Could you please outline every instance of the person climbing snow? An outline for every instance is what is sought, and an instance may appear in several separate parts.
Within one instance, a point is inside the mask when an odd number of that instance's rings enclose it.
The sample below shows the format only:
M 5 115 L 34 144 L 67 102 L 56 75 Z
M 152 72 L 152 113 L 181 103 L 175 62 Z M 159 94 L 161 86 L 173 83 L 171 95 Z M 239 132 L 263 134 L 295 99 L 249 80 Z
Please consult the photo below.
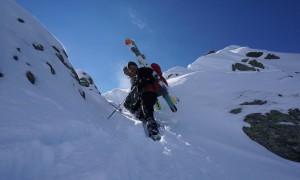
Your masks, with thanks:
M 130 77 L 131 85 L 131 91 L 127 97 L 124 103 L 124 107 L 133 114 L 140 120 L 145 122 L 149 133 L 149 137 L 151 137 L 159 134 L 158 125 L 154 118 L 154 105 L 157 101 L 157 95 L 155 87 L 155 79 L 152 74 L 153 74 L 153 70 L 148 67 L 142 67 L 138 68 L 137 63 L 130 61 L 127 66 L 123 68 L 124 74 Z

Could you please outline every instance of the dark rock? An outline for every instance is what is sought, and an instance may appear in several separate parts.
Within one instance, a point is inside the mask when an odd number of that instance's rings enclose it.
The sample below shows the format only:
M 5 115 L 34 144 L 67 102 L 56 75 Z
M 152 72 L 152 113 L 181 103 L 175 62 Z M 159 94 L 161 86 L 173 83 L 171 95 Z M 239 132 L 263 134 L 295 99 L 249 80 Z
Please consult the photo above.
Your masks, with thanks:
M 40 44 L 32 44 L 33 46 L 36 50 L 43 51 L 44 49 L 44 47 Z
M 290 109 L 288 114 L 283 113 L 277 110 L 272 110 L 268 113 L 265 114 L 257 113 L 250 114 L 245 117 L 244 121 L 250 124 L 252 127 L 243 127 L 243 131 L 253 140 L 260 144 L 272 152 L 282 157 L 293 161 L 300 162 L 300 125 L 299 127 L 300 119 L 300 113 L 299 109 Z
M 276 55 L 272 54 L 268 54 L 265 58 L 266 59 L 270 59 L 268 60 L 275 59 L 280 59 L 280 57 Z
M 254 67 L 256 67 L 264 69 L 264 65 L 256 60 L 252 60 L 248 62 L 248 63 Z
M 257 58 L 263 55 L 263 52 L 249 52 L 245 55 L 248 57 L 252 57 Z
M 64 49 L 62 50 L 66 58 L 67 57 L 68 59 L 68 56 L 65 50 Z
M 235 114 L 241 113 L 242 108 L 236 108 L 238 109 L 234 109 L 230 111 L 230 113 Z
M 85 99 L 86 98 L 85 93 L 84 91 L 79 91 L 80 95 Z
M 80 79 L 80 85 L 82 86 L 89 87 L 90 85 L 90 84 L 87 78 L 83 77 L 81 78 Z
M 18 20 L 20 23 L 24 23 L 26 21 L 22 20 L 24 19 L 18 18 Z
M 64 65 L 68 67 L 68 65 L 66 64 L 62 55 L 58 53 L 55 54 L 58 58 Z
M 58 57 L 58 58 L 67 68 L 71 70 L 71 75 L 75 80 L 76 78 L 76 80 L 80 85 L 80 81 L 78 76 L 76 72 L 73 67 L 69 65 L 65 62 L 64 57 L 59 53 L 54 54 Z
M 240 61 L 243 62 L 245 63 L 248 62 L 249 59 L 244 59 Z
M 254 102 L 245 102 L 239 105 L 262 105 L 267 103 L 267 101 L 257 100 L 252 101 Z
M 246 115 L 245 120 L 243 120 L 251 124 L 255 124 L 259 122 L 264 121 L 268 119 L 267 116 L 263 115 L 260 113 L 254 113 Z
M 75 68 L 70 67 L 71 72 L 71 76 L 80 84 L 80 81 L 78 76 L 75 70 L 73 69 Z
M 16 56 L 13 56 L 13 59 L 17 61 L 19 59 L 18 56 L 14 55 Z
M 55 75 L 56 72 L 55 71 L 51 64 L 49 62 L 45 63 L 50 67 L 50 70 L 53 75 Z
M 0 77 L 4 77 L 4 74 L 0 73 Z
M 216 50 L 212 50 L 208 51 L 206 54 L 205 52 L 205 56 L 209 54 L 217 53 L 216 52 Z
M 16 48 L 17 50 L 17 51 L 21 52 L 21 49 L 20 48 Z
M 60 50 L 54 46 L 51 47 L 58 53 L 60 53 Z
M 33 84 L 35 83 L 35 76 L 31 73 L 33 72 L 27 71 L 26 75 L 29 81 Z
M 90 84 L 94 84 L 93 79 L 90 77 L 88 77 L 88 79 L 90 83 Z
M 87 87 L 88 87 L 94 83 L 92 78 L 90 77 L 84 77 L 80 78 L 79 82 L 80 80 L 80 85 Z M 87 73 L 82 73 L 85 74 Z
M 296 119 L 300 119 L 300 112 L 298 108 L 294 109 L 289 109 L 288 113 L 292 118 Z
M 234 64 L 232 64 L 232 69 L 233 71 L 237 70 L 242 71 L 255 71 L 257 70 L 253 67 L 250 67 L 244 64 L 238 63 Z

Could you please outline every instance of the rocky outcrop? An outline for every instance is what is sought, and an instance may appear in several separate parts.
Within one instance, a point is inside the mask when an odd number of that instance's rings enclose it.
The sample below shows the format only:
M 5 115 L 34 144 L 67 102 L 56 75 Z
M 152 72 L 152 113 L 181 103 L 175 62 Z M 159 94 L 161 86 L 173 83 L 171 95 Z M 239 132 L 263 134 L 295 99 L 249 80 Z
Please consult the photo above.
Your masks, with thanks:
M 300 162 L 300 112 L 298 108 L 288 110 L 288 113 L 284 113 L 274 109 L 265 114 L 259 113 L 253 113 L 249 114 L 244 117 L 244 121 L 250 124 L 250 127 L 243 126 L 243 130 L 249 138 L 263 146 L 270 151 L 286 159 L 298 162 Z M 240 104 L 241 106 L 262 105 L 268 104 L 266 100 L 255 100 L 250 102 L 244 102 Z M 243 107 L 239 107 L 231 110 L 230 113 L 234 114 L 238 114 L 242 112 Z M 282 96 L 279 94 L 280 98 Z
M 232 64 L 232 71 L 237 71 L 235 70 L 242 71 L 260 71 L 260 69 L 264 69 L 266 67 L 262 64 L 264 63 L 258 62 L 258 61 L 254 59 L 252 60 L 247 59 L 243 59 L 242 58 L 241 63 L 238 63 Z
M 263 55 L 263 52 L 249 52 L 245 55 L 248 57 L 258 58 L 259 57 Z
M 28 71 L 27 70 L 26 75 L 27 79 L 33 84 L 35 84 L 35 77 L 32 72 Z
M 276 55 L 272 54 L 269 54 L 264 58 L 269 60 L 276 59 L 280 59 L 280 57 Z
M 243 131 L 247 134 L 248 137 L 260 144 L 272 152 L 282 157 L 293 161 L 300 162 L 300 112 L 298 108 L 294 109 L 290 109 L 287 114 L 281 112 L 277 110 L 272 110 L 265 114 L 258 113 L 254 113 L 250 114 L 245 117 L 244 121 L 250 124 L 252 127 L 243 127 Z
M 80 84 L 84 88 L 94 92 L 98 94 L 101 94 L 98 89 L 95 83 L 95 82 L 89 74 L 83 70 L 78 69 L 77 71 L 76 69 L 76 73 L 77 73 L 79 78 Z
M 232 64 L 232 71 L 237 71 L 235 70 L 242 71 L 260 71 L 261 69 L 265 69 L 265 67 L 263 63 L 258 61 L 259 60 L 255 59 L 249 60 L 248 58 L 246 59 L 242 59 L 240 63 L 238 63 Z M 265 53 L 261 52 L 248 52 L 247 54 L 246 52 L 246 57 L 257 58 L 259 58 Z M 267 54 L 267 56 L 263 59 L 270 59 L 268 60 L 276 59 L 280 59 L 280 57 L 274 54 Z
M 258 61 L 254 59 L 255 60 L 250 60 L 248 63 L 254 67 L 260 68 L 263 69 L 265 68 L 263 64 L 264 63 L 258 62 Z
M 230 112 L 230 113 L 235 114 L 241 113 L 242 109 L 243 108 L 235 108 L 237 109 L 232 109 Z
M 235 70 L 244 71 L 255 71 L 257 70 L 253 67 L 250 67 L 244 64 L 240 63 L 234 63 L 236 64 L 232 64 L 232 71 L 237 71 Z
M 239 104 L 242 105 L 262 105 L 267 103 L 267 101 L 259 100 L 255 100 L 251 102 L 246 102 Z
M 206 57 L 206 55 L 216 53 L 216 50 L 211 50 L 207 52 L 205 54 Z

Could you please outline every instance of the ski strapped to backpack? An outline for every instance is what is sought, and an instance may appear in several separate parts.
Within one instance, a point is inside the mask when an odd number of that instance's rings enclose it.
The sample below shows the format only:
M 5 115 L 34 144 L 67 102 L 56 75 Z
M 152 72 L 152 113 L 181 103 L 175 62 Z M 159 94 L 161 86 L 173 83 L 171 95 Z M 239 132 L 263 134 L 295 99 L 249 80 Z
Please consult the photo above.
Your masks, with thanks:
M 145 67 L 149 66 L 147 64 L 145 55 L 141 54 L 138 48 L 133 40 L 126 38 L 125 41 L 126 46 L 130 47 L 129 48 L 134 54 L 137 58 L 138 61 L 141 66 Z
M 158 96 L 162 96 L 165 100 L 168 105 L 173 112 L 176 112 L 177 110 L 177 106 L 176 108 L 175 103 L 177 103 L 177 98 L 175 98 L 169 95 L 167 87 L 168 87 L 168 84 L 164 77 L 162 75 L 161 69 L 159 65 L 154 63 L 152 63 L 150 67 L 153 69 L 153 75 L 157 81 L 154 85 L 157 90 L 156 92 Z M 125 43 L 134 54 L 137 58 L 139 64 L 144 67 L 149 67 L 147 63 L 145 55 L 141 54 L 138 48 L 133 40 L 126 38 L 125 41 Z M 155 106 L 159 109 L 162 108 L 158 100 Z
M 163 78 L 162 73 L 159 65 L 152 62 L 151 67 L 153 70 L 153 76 L 157 79 L 157 83 L 154 83 L 155 88 L 158 96 L 162 96 L 165 100 L 169 106 L 172 111 L 175 112 L 177 111 L 177 107 L 175 105 L 176 102 L 173 101 L 171 96 L 169 95 L 168 90 L 168 84 L 164 77 Z

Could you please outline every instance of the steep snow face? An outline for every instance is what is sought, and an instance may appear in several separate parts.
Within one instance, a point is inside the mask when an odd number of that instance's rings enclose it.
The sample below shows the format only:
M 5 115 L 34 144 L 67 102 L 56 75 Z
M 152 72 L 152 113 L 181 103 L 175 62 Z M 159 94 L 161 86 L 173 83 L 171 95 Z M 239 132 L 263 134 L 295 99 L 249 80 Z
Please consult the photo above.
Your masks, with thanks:
M 1 43 L 0 42 L 1 51 L 0 72 L 4 75 L 1 79 L 1 103 L 7 105 L 1 109 L 3 117 L 8 117 L 13 108 L 18 116 L 10 117 L 20 121 L 20 117 L 29 117 L 39 112 L 44 113 L 50 110 L 60 112 L 63 117 L 66 112 L 62 111 L 73 107 L 73 110 L 82 108 L 79 104 L 84 102 L 84 93 L 79 83 L 78 75 L 76 73 L 68 59 L 68 56 L 64 48 L 49 31 L 32 16 L 13 1 L 1 1 L 0 7 L 1 16 L 0 14 L 1 29 L 0 27 Z M 28 103 L 34 105 L 28 107 Z
M 99 117 L 106 116 L 111 110 L 111 108 L 95 108 L 95 103 L 100 104 L 105 104 L 106 100 L 99 94 L 92 99 L 89 92 L 84 93 L 85 89 L 80 86 L 78 82 L 78 77 L 69 60 L 65 49 L 57 39 L 41 24 L 31 15 L 12 0 L 0 0 L 0 47 L 1 51 L 0 58 L 0 116 L 0 177 L 4 179 L 39 179 L 46 176 L 45 175 L 56 162 L 55 158 L 62 158 L 65 148 L 57 147 L 66 142 L 75 141 L 89 135 L 97 130 L 89 128 L 90 119 L 95 119 L 95 116 Z
M 33 87 L 26 78 L 26 74 L 29 70 L 33 75 L 35 79 L 35 84 L 38 84 L 38 88 L 35 88 L 36 90 L 46 94 L 50 92 L 72 92 L 72 89 L 80 89 L 75 79 L 77 75 L 73 72 L 73 68 L 68 59 L 64 48 L 47 29 L 43 26 L 32 16 L 13 1 L 1 1 L 1 18 L 0 16 L 1 24 L 0 32 L 1 38 L 1 51 L 3 52 L 1 55 L 1 72 L 5 78 L 4 83 L 9 83 L 11 89 L 16 89 L 20 87 L 20 83 L 25 86 L 25 89 L 29 89 L 26 87 Z M 46 93 L 42 88 L 47 88 L 49 87 L 53 89 Z

